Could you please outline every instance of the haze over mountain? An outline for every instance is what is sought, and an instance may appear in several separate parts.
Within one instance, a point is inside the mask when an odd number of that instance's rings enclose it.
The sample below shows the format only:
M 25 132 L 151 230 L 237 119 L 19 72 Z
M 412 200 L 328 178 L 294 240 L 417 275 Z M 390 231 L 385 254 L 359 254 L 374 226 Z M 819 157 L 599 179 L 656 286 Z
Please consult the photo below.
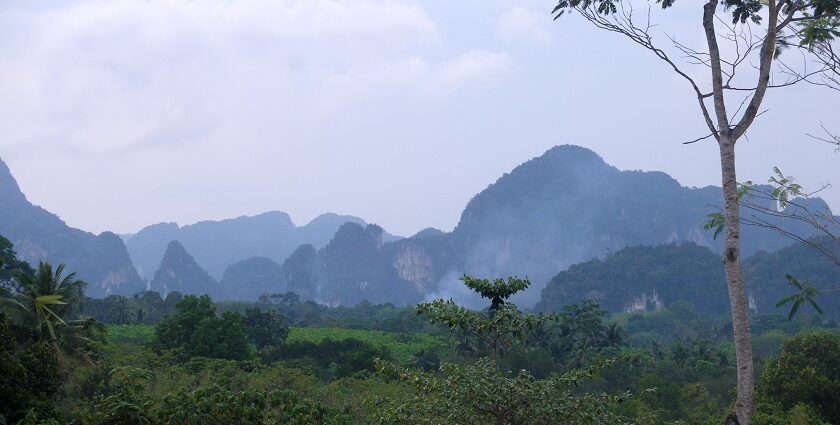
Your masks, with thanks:
M 365 224 L 363 219 L 353 216 L 330 213 L 322 214 L 305 225 L 297 227 L 287 213 L 273 211 L 253 216 L 245 216 L 218 221 L 204 221 L 190 225 L 180 226 L 175 223 L 162 223 L 149 226 L 128 237 L 126 245 L 140 275 L 149 277 L 157 270 L 169 242 L 177 240 L 193 255 L 198 264 L 217 279 L 221 279 L 227 267 L 235 263 L 254 257 L 265 257 L 279 263 L 286 259 L 299 245 L 310 244 L 318 248 L 325 246 L 339 227 L 346 222 Z M 395 240 L 395 236 L 385 233 L 384 240 Z
M 586 148 L 568 145 L 555 147 L 515 168 L 472 198 L 463 211 L 458 225 L 451 233 L 427 228 L 409 238 L 399 239 L 357 217 L 325 214 L 298 228 L 284 212 L 274 212 L 220 221 L 207 221 L 181 227 L 173 223 L 154 224 L 127 238 L 128 252 L 147 276 L 156 271 L 152 286 L 193 293 L 205 291 L 216 296 L 251 299 L 262 293 L 293 291 L 308 299 L 328 304 L 353 304 L 362 300 L 407 304 L 435 296 L 453 297 L 469 304 L 470 300 L 457 278 L 464 273 L 482 277 L 528 276 L 534 285 L 514 301 L 527 306 L 537 302 L 541 290 L 553 276 L 571 265 L 607 255 L 628 246 L 689 242 L 719 250 L 721 245 L 702 226 L 721 198 L 719 187 L 687 188 L 663 172 L 620 171 Z M 6 169 L 2 189 L 4 218 L 0 232 L 9 236 L 26 259 L 50 248 L 50 261 L 66 263 L 93 283 L 91 295 L 101 296 L 109 292 L 131 293 L 143 288 L 119 237 L 109 233 L 97 236 L 66 227 L 57 217 L 28 203 Z M 790 240 L 768 230 L 746 226 L 742 233 L 744 258 L 760 250 L 772 251 L 790 244 Z M 795 225 L 787 229 L 805 235 L 809 228 Z M 188 270 L 206 270 L 211 279 L 206 279 Z
M 716 211 L 722 200 L 720 187 L 689 188 L 683 186 L 663 172 L 624 171 L 605 163 L 600 156 L 588 149 L 571 145 L 553 147 L 540 156 L 524 163 L 475 196 L 467 205 L 451 237 L 458 253 L 463 253 L 459 271 L 489 277 L 516 275 L 530 277 L 535 286 L 519 301 L 528 304 L 536 302 L 539 291 L 550 278 L 570 265 L 638 244 L 655 245 L 672 242 L 687 241 L 720 250 L 723 241 L 713 239 L 713 233 L 702 230 L 708 214 Z M 790 240 L 768 230 L 745 226 L 742 230 L 742 255 L 746 257 L 761 249 L 771 251 L 790 244 Z M 799 234 L 808 234 L 813 230 L 804 225 L 794 222 L 782 226 Z
M 605 163 L 596 153 L 584 148 L 569 145 L 556 147 L 521 165 L 475 196 L 467 205 L 456 228 L 450 233 L 427 229 L 412 237 L 380 245 L 359 226 L 344 225 L 327 247 L 309 256 L 307 264 L 311 298 L 329 304 L 352 304 L 361 299 L 409 303 L 425 297 L 454 297 L 468 304 L 471 299 L 456 278 L 465 273 L 483 277 L 528 276 L 534 285 L 515 301 L 529 306 L 536 302 L 543 286 L 555 275 L 573 264 L 604 256 L 628 246 L 689 242 L 719 251 L 721 244 L 702 226 L 721 198 L 718 187 L 687 188 L 662 172 L 622 171 Z M 773 231 L 746 226 L 743 230 L 743 256 L 748 256 L 759 250 L 771 251 L 790 244 L 790 240 Z M 808 227 L 791 223 L 783 226 L 800 234 L 808 234 Z M 384 298 L 382 290 L 396 295 Z
M 6 164 L 0 158 L 0 233 L 13 242 L 15 250 L 20 258 L 34 264 L 41 260 L 66 264 L 67 270 L 77 272 L 78 276 L 88 282 L 86 293 L 92 296 L 101 297 L 112 293 L 119 294 L 131 294 L 145 288 L 144 284 L 133 267 L 132 262 L 120 237 L 108 231 L 97 235 L 67 226 L 58 216 L 30 203 L 22 192 Z

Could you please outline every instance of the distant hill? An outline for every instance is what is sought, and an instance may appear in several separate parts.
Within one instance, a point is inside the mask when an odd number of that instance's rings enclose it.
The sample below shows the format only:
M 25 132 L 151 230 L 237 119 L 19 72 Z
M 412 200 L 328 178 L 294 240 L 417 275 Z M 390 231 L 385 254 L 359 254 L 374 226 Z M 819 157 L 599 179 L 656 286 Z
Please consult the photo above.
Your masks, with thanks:
M 722 192 L 718 187 L 691 188 L 683 186 L 663 172 L 622 171 L 605 163 L 596 153 L 582 147 L 566 145 L 552 148 L 542 155 L 526 162 L 504 175 L 473 198 L 467 205 L 456 228 L 450 233 L 426 229 L 409 238 L 383 244 L 375 256 L 366 257 L 366 267 L 376 270 L 376 276 L 393 279 L 385 288 L 407 288 L 408 293 L 415 291 L 425 297 L 454 297 L 465 303 L 475 302 L 456 279 L 464 273 L 485 277 L 528 276 L 534 286 L 514 300 L 526 306 L 534 305 L 539 299 L 541 290 L 554 275 L 574 264 L 601 257 L 629 246 L 689 242 L 718 251 L 722 241 L 713 239 L 711 232 L 703 231 L 703 223 L 720 202 Z M 744 257 L 763 249 L 770 251 L 789 245 L 791 241 L 771 231 L 744 225 L 742 233 Z M 343 250 L 348 257 L 337 254 L 319 255 L 319 269 L 342 268 L 341 264 L 360 264 L 350 260 L 356 253 L 349 247 Z M 340 278 L 320 275 L 320 285 L 326 283 L 334 295 L 330 302 L 346 303 L 355 297 L 336 297 L 342 284 Z M 786 228 L 801 234 L 808 234 L 809 228 L 794 223 Z M 366 250 L 369 243 L 358 237 L 359 249 Z M 347 283 L 349 292 L 355 283 Z
M 296 291 L 304 298 L 330 304 L 354 304 L 361 300 L 405 304 L 432 297 L 452 297 L 467 305 L 476 300 L 457 279 L 464 273 L 484 277 L 526 276 L 533 286 L 513 300 L 526 307 L 535 305 L 548 281 L 571 265 L 606 256 L 629 246 L 690 242 L 718 253 L 721 245 L 702 225 L 720 203 L 721 191 L 718 187 L 686 188 L 663 172 L 623 171 L 608 164 L 593 151 L 574 145 L 557 146 L 517 167 L 474 196 L 462 212 L 458 225 L 450 232 L 427 228 L 409 238 L 399 239 L 357 217 L 325 213 L 303 226 L 296 226 L 285 212 L 273 212 L 218 221 L 205 221 L 183 227 L 171 222 L 150 226 L 133 235 L 126 235 L 128 252 L 142 275 L 149 277 L 159 268 L 168 244 L 177 239 L 198 265 L 219 282 L 216 296 L 251 298 L 263 292 Z M 56 217 L 26 202 L 10 175 L 4 179 L 0 175 L 0 189 L 8 193 L 0 199 L 0 213 L 11 217 L 0 222 L 0 235 L 5 228 L 24 258 L 32 258 L 48 248 L 92 279 L 94 297 L 116 289 L 129 293 L 142 286 L 118 236 L 107 232 L 97 237 L 68 227 Z M 742 226 L 743 257 L 762 250 L 772 252 L 790 244 L 790 240 L 771 230 Z M 807 225 L 778 223 L 794 233 L 808 235 Z M 46 231 L 47 222 L 62 229 Z M 9 225 L 20 219 L 23 225 Z
M 159 267 L 151 282 L 151 290 L 159 292 L 164 298 L 170 292 L 175 291 L 186 294 L 208 294 L 214 297 L 219 297 L 219 288 L 217 282 L 206 271 L 202 269 L 179 241 L 171 241 L 168 245 Z
M 687 300 L 693 303 L 702 311 L 709 313 L 724 313 L 728 307 L 728 298 L 724 274 L 720 257 L 708 248 L 691 243 L 673 243 L 656 246 L 636 246 L 624 248 L 601 259 L 595 259 L 574 265 L 554 276 L 542 292 L 540 301 L 536 307 L 540 311 L 559 312 L 564 305 L 591 299 L 598 300 L 602 307 L 614 312 L 645 311 L 663 308 L 678 300 Z
M 22 192 L 7 165 L 0 159 L 0 234 L 12 241 L 19 258 L 35 265 L 40 260 L 46 260 L 55 264 L 65 263 L 68 270 L 75 271 L 80 278 L 88 282 L 86 293 L 92 296 L 100 297 L 110 294 L 132 294 L 145 288 L 145 284 L 138 275 L 120 237 L 108 231 L 97 235 L 69 227 L 56 215 L 30 203 Z
M 725 279 L 719 256 L 707 248 L 690 243 L 655 246 L 638 246 L 625 248 L 602 259 L 597 259 L 574 265 L 556 275 L 543 290 L 536 309 L 546 312 L 559 312 L 564 305 L 590 299 L 597 299 L 604 308 L 614 312 L 643 311 L 657 310 L 679 300 L 690 301 L 700 313 L 726 313 L 729 307 Z M 790 306 L 778 308 L 774 305 L 783 297 L 795 293 L 783 277 L 788 273 L 819 288 L 837 287 L 840 282 L 840 268 L 812 248 L 799 243 L 772 253 L 761 251 L 744 260 L 742 267 L 750 309 L 753 313 L 786 315 Z M 828 317 L 840 319 L 840 294 L 829 292 L 817 298 Z M 802 311 L 812 311 L 811 307 L 806 305 Z
M 302 245 L 280 265 L 265 257 L 255 257 L 233 264 L 227 268 L 219 285 L 219 298 L 255 300 L 259 295 L 293 291 L 304 300 L 311 300 L 330 305 L 353 305 L 364 300 L 376 303 L 410 304 L 422 300 L 424 287 L 435 281 L 440 276 L 430 275 L 407 275 L 403 268 L 421 269 L 423 265 L 431 266 L 431 259 L 420 260 L 422 264 L 415 264 L 409 256 L 403 258 L 404 263 L 392 264 L 392 260 L 397 254 L 396 250 L 413 251 L 416 241 L 409 241 L 404 244 L 398 241 L 385 244 L 381 227 L 371 224 L 364 226 L 355 222 L 344 222 L 325 246 L 317 250 L 310 244 Z M 185 293 L 196 293 L 187 288 Z
M 571 265 L 617 251 L 627 246 L 659 244 L 688 241 L 720 251 L 722 240 L 713 240 L 711 232 L 704 231 L 702 227 L 707 217 L 721 202 L 721 189 L 717 187 L 691 188 L 683 186 L 663 172 L 623 171 L 607 164 L 593 151 L 577 146 L 565 145 L 552 148 L 542 155 L 520 165 L 478 194 L 468 203 L 452 236 L 458 249 L 465 254 L 463 271 L 483 276 L 528 275 L 536 287 L 519 300 L 529 305 L 537 301 L 541 287 L 555 274 Z M 748 256 L 759 250 L 773 251 L 792 242 L 772 231 L 742 226 L 743 255 Z M 794 224 L 792 230 L 806 234 L 810 229 Z
M 361 218 L 330 213 L 320 215 L 304 226 L 297 227 L 286 213 L 274 211 L 252 216 L 246 216 L 218 221 L 204 221 L 190 225 L 179 226 L 175 223 L 162 223 L 149 226 L 126 238 L 128 250 L 140 274 L 148 276 L 157 269 L 168 243 L 173 240 L 179 240 L 200 265 L 219 280 L 228 266 L 253 257 L 265 257 L 279 263 L 286 259 L 299 245 L 310 244 L 318 248 L 327 244 L 340 226 L 346 222 L 366 224 Z M 387 240 L 394 240 L 398 238 L 387 233 L 382 236 Z
M 225 271 L 222 279 L 219 283 L 219 298 L 255 301 L 261 295 L 281 292 L 285 292 L 281 286 L 283 279 L 283 268 L 269 258 L 263 257 L 252 257 L 229 266 Z
M 806 280 L 814 288 L 840 288 L 840 266 L 828 260 L 826 256 L 820 254 L 812 247 L 800 243 L 785 247 L 773 252 L 760 251 L 743 262 L 742 269 L 749 295 L 751 308 L 765 314 L 776 311 L 775 303 L 780 299 L 794 292 L 783 276 L 788 273 L 799 280 Z M 836 290 L 822 294 L 818 299 L 826 315 L 831 318 L 840 320 L 840 292 Z M 840 256 L 840 240 L 833 243 L 822 243 L 825 249 L 833 251 L 834 255 Z M 802 306 L 804 311 L 812 311 L 810 306 Z M 788 304 L 780 313 L 785 313 Z
M 328 245 L 318 251 L 316 260 L 318 283 L 318 294 L 316 300 L 332 305 L 354 305 L 364 299 L 374 303 L 410 304 L 422 300 L 422 295 L 415 286 L 401 276 L 390 260 L 390 256 L 383 252 L 382 228 L 373 224 L 363 227 L 356 223 L 345 223 L 339 229 Z

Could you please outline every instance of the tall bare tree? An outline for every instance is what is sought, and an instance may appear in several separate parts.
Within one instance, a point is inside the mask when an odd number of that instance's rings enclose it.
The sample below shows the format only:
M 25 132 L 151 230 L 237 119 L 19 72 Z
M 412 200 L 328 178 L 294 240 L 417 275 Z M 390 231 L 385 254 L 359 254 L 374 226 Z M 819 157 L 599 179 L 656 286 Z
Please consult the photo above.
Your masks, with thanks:
M 736 172 L 735 146 L 762 113 L 761 106 L 769 89 L 789 86 L 802 82 L 815 83 L 830 76 L 831 57 L 821 47 L 831 45 L 836 37 L 840 37 L 840 0 L 707 0 L 702 6 L 700 26 L 706 46 L 696 48 L 679 41 L 675 35 L 666 35 L 668 49 L 654 42 L 653 8 L 649 2 L 626 0 L 559 0 L 553 11 L 556 19 L 568 12 L 575 12 L 600 29 L 622 35 L 651 53 L 687 82 L 697 100 L 702 117 L 709 131 L 707 135 L 684 143 L 692 143 L 712 138 L 718 145 L 723 193 L 723 226 L 725 230 L 723 261 L 730 301 L 737 365 L 737 393 L 735 409 L 725 423 L 746 425 L 750 423 L 754 390 L 752 357 L 747 302 L 740 269 L 740 233 L 739 188 Z M 782 55 L 784 49 L 794 47 L 809 59 L 789 64 Z M 661 9 L 671 8 L 676 0 L 656 0 Z M 699 73 L 693 65 L 701 66 Z

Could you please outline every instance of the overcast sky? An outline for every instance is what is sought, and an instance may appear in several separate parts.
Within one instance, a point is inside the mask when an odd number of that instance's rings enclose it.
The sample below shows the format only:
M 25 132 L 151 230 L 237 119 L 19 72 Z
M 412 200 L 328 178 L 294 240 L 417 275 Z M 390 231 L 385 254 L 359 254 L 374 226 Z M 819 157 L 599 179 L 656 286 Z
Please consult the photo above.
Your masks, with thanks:
M 299 225 L 326 211 L 358 215 L 397 234 L 409 235 L 427 226 L 451 230 L 469 199 L 510 169 L 555 145 L 570 143 L 589 147 L 620 169 L 664 170 L 686 186 L 719 185 L 717 147 L 711 140 L 686 146 L 682 142 L 705 134 L 691 89 L 652 56 L 624 39 L 596 30 L 574 15 L 551 21 L 552 1 L 470 0 L 376 1 L 371 0 L 229 1 L 114 1 L 63 2 L 4 1 L 0 7 L 0 152 L 30 200 L 61 216 L 70 225 L 90 231 L 132 232 L 161 221 L 191 222 L 279 210 L 288 212 Z M 813 87 L 771 90 L 765 104 L 768 109 L 739 146 L 739 180 L 765 181 L 775 164 L 810 188 L 834 181 L 836 185 L 823 194 L 835 208 L 840 204 L 840 154 L 804 135 L 818 130 L 821 122 L 840 130 L 840 94 Z M 686 0 L 676 10 L 654 15 L 661 31 L 673 32 L 681 41 L 701 47 L 700 5 Z

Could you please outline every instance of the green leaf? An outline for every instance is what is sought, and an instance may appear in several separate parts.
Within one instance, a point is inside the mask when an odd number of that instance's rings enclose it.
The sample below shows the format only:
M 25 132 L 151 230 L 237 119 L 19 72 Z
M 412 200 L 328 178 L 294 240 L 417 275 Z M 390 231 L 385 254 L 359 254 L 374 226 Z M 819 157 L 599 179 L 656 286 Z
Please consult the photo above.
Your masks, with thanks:
M 807 300 L 817 312 L 819 314 L 823 314 L 823 310 L 821 308 L 812 298 L 808 297 Z
M 793 304 L 789 314 L 788 319 L 791 320 L 798 310 L 802 302 L 802 299 L 798 298 Z
M 794 294 L 789 296 L 788 296 L 778 301 L 775 305 L 777 308 L 782 306 L 796 299 L 801 295 L 797 294 Z
M 721 213 L 717 212 L 706 215 L 710 218 L 703 226 L 704 230 L 714 229 L 713 239 L 717 239 L 718 235 L 723 232 L 725 225 L 725 216 Z
M 35 298 L 35 302 L 41 304 L 47 305 L 66 304 L 65 302 L 59 301 L 64 297 L 61 295 L 42 295 Z

